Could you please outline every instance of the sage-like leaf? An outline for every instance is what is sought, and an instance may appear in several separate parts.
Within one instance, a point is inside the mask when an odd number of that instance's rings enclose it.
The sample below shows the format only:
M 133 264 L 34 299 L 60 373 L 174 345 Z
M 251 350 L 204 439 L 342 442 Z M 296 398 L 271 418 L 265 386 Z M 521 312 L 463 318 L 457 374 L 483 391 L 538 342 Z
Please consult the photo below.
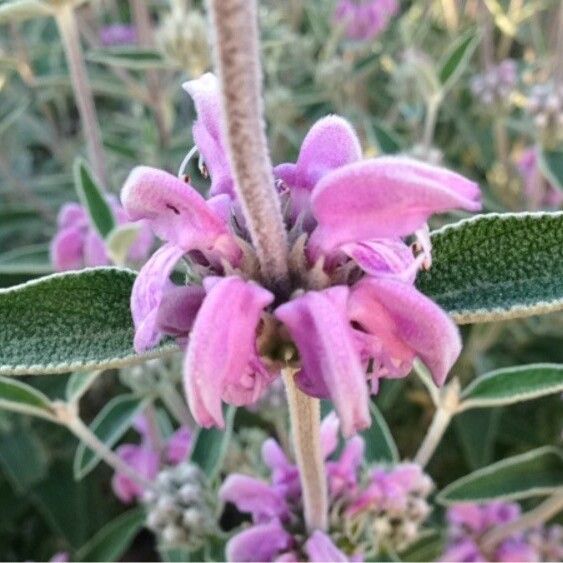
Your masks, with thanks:
M 86 209 L 93 225 L 103 239 L 115 228 L 116 222 L 113 212 L 104 194 L 104 191 L 95 178 L 91 170 L 83 159 L 79 158 L 75 160 L 74 169 L 75 187 L 80 200 Z
M 523 454 L 510 457 L 478 470 L 451 483 L 438 494 L 437 499 L 441 504 L 447 505 L 459 502 L 483 502 L 497 499 L 514 500 L 537 496 L 547 495 L 561 487 L 561 480 L 563 473 L 563 456 L 561 451 L 552 447 L 543 447 Z
M 429 271 L 421 273 L 417 280 L 418 288 L 445 309 L 459 324 L 494 321 L 535 315 L 563 309 L 563 212 L 525 212 L 481 215 L 449 225 L 432 233 L 433 263 Z
M 22 382 L 4 377 L 0 377 L 0 409 L 4 409 L 20 413 L 52 418 L 54 414 L 49 398 L 45 395 L 31 386 Z
M 91 423 L 90 428 L 97 438 L 109 448 L 114 446 L 131 426 L 134 419 L 144 406 L 144 402 L 132 395 L 121 395 L 108 402 Z M 75 479 L 81 479 L 94 469 L 100 460 L 100 457 L 81 442 L 76 451 L 73 468 Z
M 17 286 L 0 290 L 0 375 L 19 375 L 43 373 L 59 373 L 116 367 L 142 361 L 150 357 L 157 357 L 178 349 L 175 345 L 168 343 L 156 348 L 146 355 L 138 356 L 132 347 L 134 330 L 130 310 L 130 295 L 136 274 L 129 270 L 114 268 L 94 268 L 79 271 L 55 274 Z
M 367 463 L 385 462 L 392 463 L 397 463 L 399 460 L 398 450 L 389 428 L 383 416 L 375 404 L 373 402 L 370 406 L 371 416 L 371 423 L 370 427 L 363 431 L 361 435 L 365 442 L 365 451 L 364 458 Z
M 479 42 L 480 36 L 472 30 L 457 39 L 447 50 L 440 64 L 438 75 L 444 91 L 450 89 L 467 67 L 471 57 Z
M 556 150 L 550 150 L 543 148 L 540 153 L 539 163 L 541 170 L 550 183 L 558 189 L 563 190 L 563 147 Z
M 97 371 L 93 371 L 91 372 L 77 372 L 72 374 L 68 380 L 65 391 L 66 401 L 77 403 L 80 399 L 87 391 L 95 381 L 101 372 Z
M 467 410 L 472 408 L 502 406 L 533 399 L 546 395 L 563 392 L 563 365 L 555 364 L 534 364 L 507 368 L 502 368 L 483 375 L 474 380 L 463 392 L 461 396 L 462 402 L 459 410 Z
M 152 68 L 161 68 L 166 65 L 164 60 L 159 52 L 151 49 L 128 46 L 116 46 L 89 52 L 86 57 L 89 61 L 106 65 L 120 67 L 137 70 L 144 70 Z

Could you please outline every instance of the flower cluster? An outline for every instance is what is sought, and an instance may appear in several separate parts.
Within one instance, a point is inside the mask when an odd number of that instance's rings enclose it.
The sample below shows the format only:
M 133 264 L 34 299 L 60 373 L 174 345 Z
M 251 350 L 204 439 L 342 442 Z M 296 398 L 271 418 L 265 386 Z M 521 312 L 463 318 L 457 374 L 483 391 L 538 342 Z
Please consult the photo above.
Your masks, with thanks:
M 403 464 L 388 468 L 377 467 L 362 478 L 361 467 L 365 442 L 358 435 L 347 441 L 337 459 L 331 459 L 338 445 L 338 419 L 333 413 L 323 420 L 321 427 L 321 442 L 325 459 L 329 496 L 329 534 L 318 531 L 308 535 L 303 521 L 301 488 L 298 469 L 287 457 L 276 441 L 270 438 L 262 446 L 263 461 L 271 471 L 271 481 L 267 482 L 247 475 L 231 474 L 220 488 L 219 496 L 223 501 L 235 504 L 239 511 L 251 514 L 252 524 L 231 538 L 227 546 L 227 558 L 231 561 L 354 561 L 368 555 L 376 556 L 382 548 L 403 549 L 417 537 L 420 525 L 430 513 L 426 498 L 432 488 L 432 482 L 416 464 Z
M 491 561 L 508 562 L 523 561 L 527 562 L 546 561 L 559 561 L 563 556 L 563 527 L 555 525 L 549 528 L 539 528 L 523 533 L 513 534 L 496 546 L 493 553 L 484 553 L 479 543 L 482 536 L 488 531 L 500 525 L 504 525 L 518 518 L 521 512 L 519 504 L 498 501 L 480 505 L 469 503 L 462 503 L 451 507 L 446 514 L 449 526 L 448 535 L 448 545 L 440 561 L 451 562 Z
M 110 24 L 100 28 L 99 33 L 100 42 L 104 46 L 129 45 L 137 43 L 137 33 L 135 27 L 129 24 Z
M 529 207 L 533 210 L 547 207 L 550 208 L 558 208 L 563 202 L 563 193 L 544 178 L 539 166 L 538 147 L 529 147 L 523 151 L 517 163 L 517 167 L 521 175 L 524 186 L 524 195 Z
M 276 184 L 288 232 L 290 279 L 279 287 L 263 278 L 235 190 L 220 123 L 220 102 L 217 80 L 211 73 L 184 85 L 193 98 L 199 115 L 192 133 L 211 179 L 210 198 L 205 200 L 186 180 L 154 168 L 138 167 L 131 172 L 122 190 L 123 205 L 132 220 L 146 219 L 156 234 L 167 242 L 144 264 L 132 291 L 132 314 L 136 328 L 134 346 L 139 352 L 154 346 L 164 334 L 174 335 L 185 348 L 184 381 L 188 403 L 197 422 L 204 427 L 224 425 L 221 401 L 241 406 L 255 403 L 286 365 L 297 370 L 296 381 L 302 391 L 312 396 L 333 399 L 346 437 L 370 424 L 368 384 L 377 393 L 379 378 L 407 376 L 417 356 L 428 366 L 437 384 L 442 384 L 462 348 L 458 330 L 444 311 L 413 287 L 418 268 L 431 266 L 431 252 L 427 221 L 431 214 L 456 209 L 475 211 L 481 207 L 478 185 L 455 173 L 401 156 L 362 160 L 359 140 L 348 122 L 334 115 L 318 121 L 306 136 L 296 163 L 284 163 L 275 168 Z M 188 285 L 175 286 L 168 276 L 179 266 L 183 265 Z M 416 256 L 404 238 L 416 232 L 420 252 Z
M 528 113 L 532 116 L 537 127 L 541 129 L 549 129 L 560 130 L 563 125 L 563 86 L 557 85 L 550 82 L 543 84 L 538 84 L 533 87 L 528 97 L 527 108 Z
M 395 0 L 339 0 L 334 12 L 333 19 L 336 25 L 343 26 L 347 38 L 362 41 L 367 41 L 374 38 L 387 28 L 391 19 L 399 10 L 399 3 Z
M 134 426 L 141 436 L 141 444 L 124 444 L 118 447 L 116 452 L 119 457 L 142 477 L 151 482 L 155 480 L 157 476 L 162 463 L 176 465 L 184 461 L 190 448 L 192 436 L 190 430 L 186 427 L 181 427 L 168 438 L 162 448 L 158 444 L 148 420 L 146 416 L 140 416 L 134 421 Z M 141 484 L 133 480 L 129 475 L 117 471 L 112 478 L 112 488 L 116 496 L 124 503 L 130 503 L 143 497 L 144 489 Z
M 506 103 L 517 82 L 518 78 L 516 62 L 511 59 L 505 59 L 497 65 L 490 68 L 483 74 L 479 74 L 473 77 L 470 84 L 472 93 L 478 98 L 481 103 L 487 106 Z
M 55 270 L 60 271 L 79 269 L 86 267 L 103 266 L 111 264 L 111 260 L 108 255 L 106 245 L 103 239 L 92 224 L 85 208 L 77 203 L 67 203 L 60 209 L 57 220 L 58 230 L 50 245 L 51 261 Z M 145 260 L 150 253 L 154 241 L 152 233 L 147 224 L 141 222 L 138 234 L 128 253 L 128 260 L 134 263 L 139 263 Z M 122 226 L 129 221 L 127 215 L 121 206 L 111 197 L 107 197 L 117 224 Z

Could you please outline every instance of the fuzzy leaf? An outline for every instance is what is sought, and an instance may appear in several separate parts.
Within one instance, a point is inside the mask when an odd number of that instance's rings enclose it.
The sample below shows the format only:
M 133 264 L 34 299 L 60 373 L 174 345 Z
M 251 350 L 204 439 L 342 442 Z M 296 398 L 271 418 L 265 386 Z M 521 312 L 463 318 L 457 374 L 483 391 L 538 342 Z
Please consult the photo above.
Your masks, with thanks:
M 563 474 L 563 455 L 558 449 L 551 447 L 543 447 L 523 454 L 510 457 L 478 470 L 451 483 L 437 495 L 437 500 L 442 504 L 447 505 L 459 502 L 483 502 L 498 499 L 509 499 L 514 500 L 537 496 L 547 495 L 561 487 L 561 478 Z
M 81 547 L 77 554 L 76 560 L 81 561 L 116 561 L 120 559 L 144 524 L 146 516 L 143 508 L 135 508 L 120 515 L 116 518 L 109 522 L 92 537 L 85 545 Z
M 105 238 L 115 227 L 116 223 L 114 215 L 101 187 L 86 163 L 83 159 L 77 158 L 74 164 L 74 171 L 75 187 L 80 200 L 87 210 L 92 223 L 102 238 Z
M 563 309 L 563 212 L 540 212 L 536 213 L 514 213 L 481 215 L 449 225 L 432 233 L 433 263 L 429 272 L 422 272 L 417 279 L 418 288 L 445 309 L 459 324 L 494 321 L 546 313 Z
M 17 286 L 0 290 L 0 375 L 21 375 L 37 373 L 61 373 L 123 366 L 177 350 L 176 346 L 168 343 L 154 349 L 146 355 L 138 356 L 132 346 L 134 331 L 129 306 L 131 290 L 136 274 L 129 270 L 114 268 L 94 268 L 80 271 L 55 274 Z
M 383 462 L 394 463 L 398 463 L 399 459 L 398 450 L 388 426 L 383 416 L 374 403 L 371 403 L 370 407 L 371 415 L 371 423 L 370 427 L 363 431 L 361 435 L 365 442 L 365 459 L 367 463 Z
M 144 402 L 132 395 L 119 395 L 108 402 L 91 423 L 90 428 L 100 441 L 110 448 L 114 446 L 131 426 L 134 419 L 144 406 Z M 80 480 L 96 467 L 100 459 L 98 455 L 88 448 L 81 441 L 77 448 L 74 460 L 74 473 L 75 479 Z
M 77 372 L 72 374 L 68 380 L 65 391 L 66 401 L 77 403 L 83 395 L 84 395 L 100 374 L 100 371 L 94 371 L 90 372 Z
M 45 395 L 31 386 L 22 382 L 0 376 L 0 409 L 5 409 L 10 411 L 51 416 L 53 412 L 49 398 Z
M 86 58 L 92 62 L 113 66 L 139 70 L 145 70 L 149 68 L 162 68 L 166 64 L 161 55 L 158 51 L 145 48 L 141 48 L 128 46 L 117 46 L 98 50 L 88 53 Z
M 555 364 L 534 364 L 500 369 L 483 375 L 474 380 L 463 392 L 461 410 L 482 407 L 490 407 L 506 405 L 533 399 L 546 395 L 563 392 L 563 365 Z
M 480 36 L 472 30 L 466 34 L 458 38 L 447 50 L 441 63 L 438 75 L 444 90 L 448 90 L 461 75 L 469 63 L 469 61 L 479 42 Z
M 560 190 L 563 190 L 563 149 L 553 150 L 542 149 L 540 153 L 539 165 L 544 175 L 549 181 L 554 186 Z
M 210 428 L 210 429 L 201 428 L 198 433 L 193 446 L 190 461 L 198 465 L 209 479 L 213 479 L 221 469 L 221 464 L 231 437 L 236 408 L 231 406 L 227 408 L 225 415 L 225 429 Z
M 16 0 L 9 2 L 7 2 L 0 6 L 0 24 L 2 24 L 21 21 L 37 17 L 42 17 L 50 15 L 51 11 L 47 3 L 37 0 Z

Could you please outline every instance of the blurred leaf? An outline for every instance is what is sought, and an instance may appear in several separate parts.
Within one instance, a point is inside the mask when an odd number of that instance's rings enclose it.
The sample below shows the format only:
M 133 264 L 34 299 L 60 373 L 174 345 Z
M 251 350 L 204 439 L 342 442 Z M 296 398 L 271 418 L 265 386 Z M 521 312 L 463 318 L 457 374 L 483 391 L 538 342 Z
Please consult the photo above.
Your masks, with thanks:
M 178 547 L 178 548 L 163 549 L 159 550 L 162 560 L 168 563 L 173 563 L 196 562 L 206 561 L 204 548 L 202 548 L 195 550 L 190 550 L 187 548 Z
M 116 222 L 113 212 L 105 196 L 103 189 L 94 177 L 92 172 L 84 160 L 77 158 L 74 165 L 75 184 L 76 190 L 80 200 L 86 209 L 92 222 L 100 236 L 104 238 L 115 228 Z
M 421 291 L 435 301 L 450 314 L 458 324 L 494 321 L 530 316 L 563 309 L 563 212 L 530 212 L 481 215 L 449 225 L 431 233 L 433 262 L 430 270 L 419 274 L 416 284 Z
M 477 469 L 491 463 L 493 456 L 494 443 L 498 432 L 500 415 L 501 413 L 500 409 L 488 409 L 459 413 L 454 419 L 454 423 L 455 429 L 460 441 L 464 455 L 471 469 Z
M 79 550 L 76 557 L 77 561 L 105 561 L 110 562 L 119 560 L 143 526 L 145 521 L 145 511 L 140 506 L 122 514 L 107 524 L 100 530 L 83 546 Z
M 438 75 L 444 91 L 449 90 L 468 66 L 470 59 L 478 44 L 481 36 L 472 30 L 457 39 L 448 48 L 440 64 Z
M 5 274 L 19 274 L 42 275 L 52 273 L 53 270 L 50 262 L 49 253 L 49 246 L 45 244 L 37 244 L 14 249 L 0 254 L 0 275 Z
M 17 107 L 10 111 L 0 119 L 0 138 L 11 127 L 13 127 L 17 120 L 28 111 L 31 103 L 27 100 L 26 100 Z M 0 4 L 0 21 L 1 19 L 1 11 L 3 7 Z
M 370 403 L 371 423 L 370 427 L 360 433 L 365 442 L 365 450 L 364 459 L 368 464 L 372 463 L 381 462 L 398 463 L 399 459 L 398 451 L 389 428 L 383 416 L 375 404 Z
M 132 395 L 120 395 L 110 400 L 98 414 L 90 425 L 92 431 L 108 448 L 112 448 L 130 428 L 134 419 L 146 405 L 141 399 Z M 80 480 L 96 467 L 100 460 L 99 456 L 81 442 L 77 447 L 73 467 L 75 479 Z
M 474 380 L 463 392 L 461 396 L 462 401 L 461 410 L 466 410 L 471 408 L 488 407 L 506 405 L 533 399 L 546 395 L 563 392 L 563 365 L 553 364 L 533 364 L 531 365 L 502 368 L 483 375 Z
M 133 327 L 130 310 L 130 294 L 136 274 L 129 270 L 114 268 L 92 268 L 78 272 L 58 273 L 14 287 L 0 290 L 0 375 L 22 375 L 38 373 L 59 373 L 116 367 L 133 363 L 168 353 L 177 349 L 175 345 L 166 343 L 139 357 L 133 349 Z
M 94 371 L 90 372 L 77 372 L 72 374 L 68 380 L 65 391 L 66 400 L 69 402 L 78 402 L 80 399 L 87 391 L 101 373 L 100 371 Z
M 218 474 L 232 434 L 234 417 L 236 412 L 236 408 L 232 406 L 227 407 L 224 417 L 225 419 L 225 429 L 210 428 L 210 429 L 201 428 L 198 433 L 193 446 L 190 461 L 198 465 L 207 477 L 211 480 Z
M 132 245 L 134 244 L 140 231 L 141 227 L 139 224 L 131 223 L 127 223 L 123 225 L 115 227 L 108 235 L 106 241 L 106 248 L 109 256 L 115 265 L 124 265 Z
M 429 531 L 431 532 L 421 534 L 421 537 L 406 549 L 400 553 L 400 560 L 404 562 L 418 562 L 437 561 L 444 550 L 445 538 L 440 532 L 434 531 Z
M 10 379 L 4 377 L 0 377 L 0 409 L 5 409 L 26 414 L 35 414 L 51 416 L 53 412 L 49 398 L 29 385 L 22 382 Z
M 394 154 L 401 151 L 400 141 L 394 132 L 383 125 L 379 123 L 372 123 L 373 132 L 380 151 L 385 154 Z
M 540 153 L 539 164 L 541 170 L 547 179 L 552 185 L 560 190 L 563 190 L 563 149 L 553 150 L 542 149 Z
M 48 459 L 45 447 L 39 438 L 30 426 L 25 426 L 22 421 L 14 420 L 11 430 L 5 433 L 0 431 L 0 466 L 14 487 L 20 494 L 25 492 L 36 483 L 40 481 L 46 476 L 48 468 Z
M 166 64 L 161 54 L 156 50 L 131 46 L 119 46 L 90 51 L 85 58 L 91 62 L 137 70 L 144 70 L 154 68 L 163 68 Z
M 8 23 L 21 21 L 32 18 L 48 16 L 52 13 L 47 3 L 39 0 L 15 0 L 10 2 L 6 2 L 0 5 L 0 24 L 4 24 Z
M 558 449 L 551 447 L 543 447 L 523 454 L 507 458 L 474 472 L 455 481 L 442 490 L 437 496 L 437 501 L 442 504 L 449 505 L 458 502 L 483 502 L 497 499 L 514 500 L 537 496 L 547 495 L 561 487 L 563 472 L 563 455 Z

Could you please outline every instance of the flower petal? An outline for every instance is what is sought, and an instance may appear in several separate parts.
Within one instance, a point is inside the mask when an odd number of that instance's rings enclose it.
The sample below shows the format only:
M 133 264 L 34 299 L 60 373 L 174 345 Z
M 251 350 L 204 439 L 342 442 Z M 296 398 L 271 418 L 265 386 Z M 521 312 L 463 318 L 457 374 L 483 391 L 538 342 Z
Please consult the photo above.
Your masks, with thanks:
M 248 513 L 252 514 L 254 522 L 258 523 L 276 517 L 284 517 L 288 512 L 288 508 L 284 499 L 280 492 L 267 483 L 259 479 L 247 475 L 239 474 L 230 474 L 224 482 L 219 491 L 219 498 L 224 502 L 230 502 L 234 504 L 240 512 Z
M 84 235 L 82 229 L 74 227 L 66 227 L 59 231 L 55 236 L 50 245 L 50 255 L 53 266 L 56 271 L 63 271 L 84 268 Z
M 430 370 L 436 383 L 442 385 L 461 350 L 461 341 L 458 329 L 450 318 L 441 308 L 411 285 L 399 281 L 388 279 L 364 278 L 354 286 L 349 301 L 349 318 L 358 323 L 366 332 L 375 336 L 381 341 L 384 354 L 388 355 L 392 361 L 411 363 L 416 354 Z
M 174 243 L 185 251 L 198 250 L 222 256 L 231 261 L 235 261 L 240 255 L 241 251 L 223 220 L 214 213 L 205 200 L 195 189 L 167 172 L 153 168 L 142 166 L 132 170 L 122 190 L 121 196 L 123 205 L 131 220 L 146 219 L 155 233 L 162 239 Z
M 162 336 L 157 323 L 158 311 L 166 291 L 175 288 L 169 278 L 176 264 L 184 254 L 183 250 L 173 244 L 165 244 L 151 257 L 143 267 L 134 283 L 131 298 L 131 308 L 135 329 L 134 347 L 137 352 L 141 352 L 156 345 Z
M 87 267 L 92 267 L 109 265 L 111 262 L 107 254 L 104 241 L 97 232 L 91 229 L 86 233 L 84 248 L 84 262 Z
M 319 224 L 310 241 L 310 247 L 314 256 L 332 251 L 343 244 L 378 238 L 396 238 L 412 233 L 421 227 L 432 214 L 457 209 L 476 211 L 480 209 L 480 192 L 477 184 L 453 172 L 404 157 L 381 157 L 347 165 L 324 176 L 315 187 L 312 196 L 313 213 Z
M 87 214 L 84 208 L 79 203 L 71 202 L 63 205 L 59 211 L 57 218 L 57 224 L 60 229 L 63 229 L 67 227 L 87 227 L 89 223 Z
M 323 381 L 334 403 L 341 422 L 343 435 L 348 436 L 370 425 L 366 379 L 354 342 L 354 337 L 346 315 L 348 288 L 341 286 L 336 286 L 321 292 L 311 291 L 277 308 L 274 315 L 286 325 L 299 351 L 303 368 L 307 374 Z
M 347 562 L 351 560 L 340 550 L 336 547 L 328 535 L 318 530 L 316 530 L 304 544 L 304 549 L 308 557 L 308 561 L 313 562 Z
M 335 414 L 332 410 L 321 422 L 320 433 L 320 440 L 324 459 L 327 459 L 335 451 L 338 446 L 338 433 L 340 422 Z
M 162 296 L 156 317 L 156 326 L 160 332 L 174 336 L 186 337 L 192 327 L 199 309 L 205 297 L 205 291 L 203 287 L 195 285 L 188 286 L 178 286 L 170 287 Z
M 279 520 L 275 519 L 270 522 L 263 524 L 253 526 L 237 534 L 230 539 L 226 546 L 226 556 L 228 561 L 233 562 L 267 562 L 274 561 L 277 555 L 288 549 L 292 546 L 293 540 L 292 536 L 283 528 Z
M 192 443 L 192 431 L 186 426 L 180 426 L 168 439 L 166 444 L 165 455 L 167 461 L 172 464 L 176 465 L 186 460 L 189 451 Z
M 122 460 L 139 474 L 147 480 L 151 481 L 155 479 L 159 468 L 159 454 L 151 448 L 132 444 L 124 444 L 117 448 L 116 453 Z M 116 472 L 112 479 L 112 488 L 117 497 L 124 503 L 131 503 L 132 501 L 141 497 L 144 491 L 142 486 L 124 473 Z
M 195 80 L 184 82 L 183 87 L 193 99 L 198 117 L 192 128 L 194 140 L 210 173 L 212 182 L 210 190 L 211 195 L 227 194 L 234 198 L 234 186 L 224 142 L 222 136 L 220 120 L 221 116 L 219 85 L 216 76 L 211 73 L 207 73 Z
M 262 381 L 253 381 L 249 371 L 251 362 L 255 356 L 256 332 L 263 309 L 273 301 L 274 297 L 270 292 L 252 282 L 247 282 L 234 276 L 224 278 L 206 279 L 207 294 L 199 311 L 192 330 L 184 364 L 185 386 L 188 402 L 194 416 L 200 425 L 207 427 L 215 425 L 222 427 L 224 423 L 221 407 L 221 399 L 226 389 L 230 386 L 240 384 L 251 389 L 253 384 L 260 384 Z

